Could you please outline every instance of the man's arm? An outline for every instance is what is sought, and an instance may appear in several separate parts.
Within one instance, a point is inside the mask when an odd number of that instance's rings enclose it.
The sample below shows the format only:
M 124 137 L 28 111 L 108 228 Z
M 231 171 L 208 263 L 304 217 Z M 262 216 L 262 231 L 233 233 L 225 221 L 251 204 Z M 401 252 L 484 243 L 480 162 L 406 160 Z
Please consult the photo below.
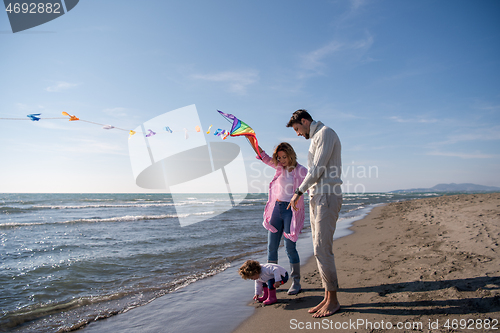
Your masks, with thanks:
M 298 210 L 297 203 L 301 195 L 317 182 L 326 170 L 326 166 L 327 162 L 331 157 L 333 153 L 336 142 L 336 137 L 332 131 L 328 130 L 323 130 L 321 136 L 318 137 L 318 142 L 314 154 L 312 167 L 308 170 L 307 174 L 301 184 L 297 189 L 290 202 L 287 208 L 288 210 L 291 206 L 296 211 Z
M 336 143 L 336 139 L 333 131 L 329 130 L 323 130 L 318 138 L 318 140 L 315 151 L 314 150 L 313 165 L 309 169 L 307 174 L 302 183 L 299 187 L 300 192 L 304 193 L 306 191 L 314 184 L 317 183 L 320 178 L 326 170 L 326 166 L 328 161 L 331 157 L 333 153 L 334 147 Z

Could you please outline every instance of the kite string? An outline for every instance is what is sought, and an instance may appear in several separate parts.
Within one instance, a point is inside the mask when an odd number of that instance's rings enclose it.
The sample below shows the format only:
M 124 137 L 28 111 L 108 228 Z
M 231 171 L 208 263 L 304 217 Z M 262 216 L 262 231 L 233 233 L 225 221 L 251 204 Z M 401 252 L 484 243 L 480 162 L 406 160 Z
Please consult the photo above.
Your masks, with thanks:
M 112 126 L 113 129 L 116 129 L 124 131 L 129 132 L 129 130 L 120 128 L 110 125 L 98 123 L 90 121 L 79 119 L 79 121 L 80 121 L 93 124 L 101 126 Z M 47 119 L 49 118 L 44 118 Z M 65 117 L 64 119 L 66 119 Z
M 112 126 L 113 129 L 116 129 L 124 131 L 129 132 L 129 130 L 117 127 L 110 125 L 103 124 L 86 120 L 78 119 L 80 121 L 89 123 L 101 126 Z M 8 118 L 0 117 L 0 120 L 19 120 L 28 121 L 32 121 L 34 120 L 27 117 L 28 118 Z M 37 115 L 38 120 L 42 120 L 51 119 L 49 120 L 58 119 L 69 119 L 66 117 L 38 117 Z
M 220 113 L 219 113 L 223 118 L 224 119 L 230 123 L 233 124 L 234 121 L 232 121 L 225 117 Z
M 42 119 L 68 119 L 65 117 L 42 117 L 44 118 L 39 118 Z M 30 120 L 29 118 L 28 120 Z
M 25 120 L 32 121 L 32 119 L 28 118 L 0 118 L 0 120 Z M 38 119 L 68 119 L 65 117 L 41 117 Z
M 136 133 L 136 131 L 134 131 L 113 126 L 108 124 L 104 124 L 86 120 L 80 119 L 75 116 L 71 115 L 66 112 L 63 112 L 64 115 L 69 116 L 70 121 L 80 121 L 100 126 L 102 126 L 106 129 L 116 129 L 128 132 L 132 135 Z M 26 118 L 5 118 L 1 117 L 0 120 L 21 120 L 36 121 L 48 119 L 68 119 L 67 117 L 40 117 L 39 114 L 31 114 Z M 172 130 L 168 127 L 166 127 L 167 131 L 174 132 L 193 132 L 186 129 L 182 130 L 184 131 L 178 130 Z M 196 128 L 196 132 L 200 132 L 200 128 Z M 36 119 L 30 118 L 30 116 L 36 116 Z M 224 117 L 227 121 L 231 123 L 231 121 Z M 141 130 L 138 132 L 144 134 Z M 230 134 L 229 131 L 226 133 Z

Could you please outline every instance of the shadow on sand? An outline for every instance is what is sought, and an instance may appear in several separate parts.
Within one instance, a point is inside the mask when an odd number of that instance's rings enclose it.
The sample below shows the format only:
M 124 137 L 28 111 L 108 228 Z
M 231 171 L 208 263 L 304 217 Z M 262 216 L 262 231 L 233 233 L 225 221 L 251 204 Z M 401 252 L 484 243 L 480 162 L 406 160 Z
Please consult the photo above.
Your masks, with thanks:
M 500 295 L 491 296 L 489 291 L 500 290 L 500 277 L 493 277 L 483 277 L 436 281 L 416 281 L 355 288 L 341 288 L 339 292 L 348 293 L 376 293 L 381 297 L 391 294 L 404 292 L 409 293 L 414 293 L 415 300 L 405 301 L 395 301 L 351 304 L 342 306 L 340 312 L 373 313 L 391 315 L 421 315 L 444 314 L 459 314 L 482 313 L 500 311 Z M 324 289 L 316 288 L 312 289 L 304 289 L 296 298 L 280 299 L 280 307 L 286 310 L 306 309 L 317 305 L 323 298 Z M 425 295 L 417 295 L 421 293 L 442 290 L 450 289 L 450 292 L 479 292 L 483 295 L 476 297 L 441 300 L 432 300 Z M 303 295 L 310 292 L 319 294 L 312 296 Z

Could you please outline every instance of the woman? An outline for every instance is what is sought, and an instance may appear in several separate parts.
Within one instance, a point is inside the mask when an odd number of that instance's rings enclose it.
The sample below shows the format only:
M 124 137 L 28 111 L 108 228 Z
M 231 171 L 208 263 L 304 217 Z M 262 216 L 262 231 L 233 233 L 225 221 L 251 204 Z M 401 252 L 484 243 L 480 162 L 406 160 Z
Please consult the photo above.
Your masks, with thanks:
M 304 200 L 302 195 L 297 205 L 298 210 L 296 211 L 287 208 L 296 188 L 301 184 L 307 173 L 307 168 L 297 163 L 296 158 L 296 154 L 292 146 L 286 142 L 282 142 L 275 149 L 271 159 L 259 146 L 263 162 L 277 170 L 269 185 L 269 196 L 264 212 L 264 220 L 263 225 L 268 231 L 268 262 L 278 264 L 278 249 L 282 236 L 285 235 L 285 246 L 287 255 L 289 259 L 291 270 L 292 285 L 288 291 L 289 296 L 299 293 L 301 289 L 300 282 L 300 259 L 296 247 L 296 242 L 303 227 L 305 215 L 304 210 Z

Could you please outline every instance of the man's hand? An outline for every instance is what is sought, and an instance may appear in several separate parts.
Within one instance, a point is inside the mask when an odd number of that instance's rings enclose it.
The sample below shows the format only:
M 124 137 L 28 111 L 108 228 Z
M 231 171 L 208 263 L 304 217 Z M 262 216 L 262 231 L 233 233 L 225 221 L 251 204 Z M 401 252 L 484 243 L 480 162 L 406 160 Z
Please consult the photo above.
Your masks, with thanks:
M 289 205 L 287 207 L 287 211 L 291 207 L 296 211 L 298 211 L 297 203 L 300 197 L 298 194 L 294 194 L 291 200 L 290 201 Z

